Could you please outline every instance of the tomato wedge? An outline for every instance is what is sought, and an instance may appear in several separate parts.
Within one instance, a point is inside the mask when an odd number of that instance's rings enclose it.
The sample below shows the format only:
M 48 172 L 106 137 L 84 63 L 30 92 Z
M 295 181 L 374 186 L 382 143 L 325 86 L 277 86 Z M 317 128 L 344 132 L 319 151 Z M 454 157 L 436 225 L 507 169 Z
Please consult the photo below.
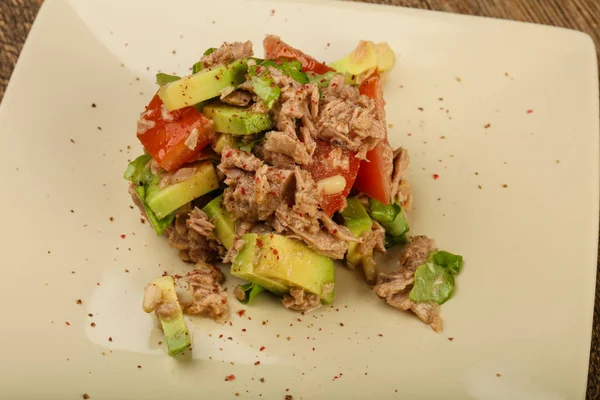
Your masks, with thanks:
M 263 42 L 265 57 L 265 59 L 269 59 L 274 60 L 280 58 L 285 58 L 300 61 L 302 65 L 302 72 L 312 71 L 318 74 L 323 74 L 330 71 L 334 71 L 334 69 L 318 61 L 314 58 L 295 48 L 282 41 L 279 37 L 271 35 L 267 35 Z
M 354 184 L 354 188 L 379 201 L 385 204 L 389 204 L 391 196 L 391 177 L 385 172 L 392 170 L 392 160 L 389 155 L 389 145 L 387 138 L 381 141 L 371 150 L 366 155 L 367 160 L 360 161 L 360 167 Z M 359 89 L 360 93 L 374 99 L 379 113 L 383 115 L 385 103 L 383 96 L 383 90 L 380 76 L 376 73 L 360 84 Z
M 212 124 L 210 120 L 192 106 L 169 112 L 165 111 L 160 96 L 155 95 L 138 121 L 137 137 L 143 145 L 145 149 L 162 168 L 168 171 L 176 170 L 184 164 L 195 159 L 202 149 L 210 143 L 212 134 Z
M 355 181 L 360 164 L 360 160 L 355 157 L 356 153 L 341 149 L 343 157 L 348 157 L 348 168 L 338 167 L 333 167 L 330 158 L 330 152 L 338 147 L 327 141 L 317 140 L 317 145 L 314 153 L 312 163 L 305 168 L 311 173 L 314 180 L 317 182 L 322 179 L 328 178 L 337 175 L 342 175 L 346 181 L 346 185 L 343 191 L 334 195 L 322 195 L 320 201 L 320 205 L 325 214 L 329 216 L 333 215 L 336 211 L 340 211 L 345 205 L 345 199 L 348 195 Z

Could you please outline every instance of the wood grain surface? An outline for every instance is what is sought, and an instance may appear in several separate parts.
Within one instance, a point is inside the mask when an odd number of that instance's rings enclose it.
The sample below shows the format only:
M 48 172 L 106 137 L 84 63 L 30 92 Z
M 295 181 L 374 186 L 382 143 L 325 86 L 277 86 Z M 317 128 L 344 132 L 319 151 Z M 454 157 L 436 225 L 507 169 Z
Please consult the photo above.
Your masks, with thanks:
M 353 0 L 367 2 L 417 8 L 523 21 L 557 26 L 579 30 L 589 34 L 594 40 L 598 49 L 600 45 L 600 0 L 434 0 Z M 42 0 L 0 0 L 0 102 L 19 54 Z M 587 394 L 587 399 L 600 400 L 600 275 L 597 279 L 592 339 Z M 598 258 L 600 272 L 600 251 Z

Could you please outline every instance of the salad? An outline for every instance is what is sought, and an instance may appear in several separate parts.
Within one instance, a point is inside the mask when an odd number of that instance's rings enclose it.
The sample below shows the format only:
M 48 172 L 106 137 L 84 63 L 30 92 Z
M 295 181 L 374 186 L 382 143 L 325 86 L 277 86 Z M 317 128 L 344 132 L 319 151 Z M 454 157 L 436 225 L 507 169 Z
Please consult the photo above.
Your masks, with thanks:
M 223 323 L 228 317 L 228 297 L 221 285 L 224 279 L 223 268 L 249 283 L 235 287 L 234 296 L 244 304 L 267 291 L 281 298 L 282 306 L 302 313 L 333 302 L 336 289 L 334 260 L 344 260 L 347 267 L 361 272 L 375 294 L 397 309 L 410 311 L 436 331 L 441 331 L 440 306 L 453 295 L 455 275 L 461 271 L 463 257 L 436 249 L 434 241 L 425 236 L 410 237 L 407 217 L 412 201 L 411 187 L 405 176 L 410 159 L 406 148 L 393 149 L 388 142 L 382 80 L 395 63 L 395 55 L 388 44 L 363 41 L 344 58 L 327 65 L 270 35 L 264 39 L 264 59 L 254 57 L 252 42 L 224 43 L 221 47 L 208 49 L 192 69 L 192 75 L 181 77 L 159 73 L 156 78 L 160 87 L 137 121 L 137 134 L 145 153 L 129 164 L 124 175 L 130 183 L 129 193 L 157 234 L 163 236 L 185 262 L 194 263 L 196 267 L 184 276 L 163 275 L 146 286 L 142 309 L 156 314 L 162 325 L 169 353 L 176 354 L 191 344 L 182 314 L 202 315 Z M 393 273 L 379 272 L 373 255 L 394 246 L 404 246 L 400 256 L 400 269 Z

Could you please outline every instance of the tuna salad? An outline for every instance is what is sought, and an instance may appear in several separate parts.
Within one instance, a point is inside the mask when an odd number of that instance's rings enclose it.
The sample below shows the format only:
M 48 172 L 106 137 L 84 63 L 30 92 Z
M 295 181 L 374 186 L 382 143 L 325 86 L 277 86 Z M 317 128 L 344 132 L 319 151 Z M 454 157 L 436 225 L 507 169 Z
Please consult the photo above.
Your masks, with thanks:
M 376 296 L 398 310 L 410 311 L 436 331 L 442 331 L 440 307 L 454 292 L 454 277 L 462 268 L 462 257 L 437 249 L 433 240 L 425 236 L 410 236 L 407 218 L 413 199 L 406 172 L 410 161 L 407 149 L 392 147 L 388 141 L 382 80 L 395 63 L 395 56 L 388 44 L 361 41 L 353 51 L 334 63 L 324 64 L 272 35 L 264 38 L 264 58 L 255 57 L 251 41 L 222 44 L 219 48 L 209 48 L 194 66 L 190 76 L 157 75 L 158 90 L 137 121 L 137 134 L 145 153 L 130 163 L 125 173 L 132 198 L 156 233 L 166 239 L 182 260 L 196 266 L 184 276 L 163 275 L 146 286 L 142 309 L 159 317 L 170 354 L 176 354 L 191 344 L 182 314 L 201 315 L 222 323 L 228 319 L 228 296 L 222 285 L 226 275 L 222 270 L 247 282 L 232 290 L 237 302 L 248 303 L 263 293 L 274 294 L 285 308 L 302 313 L 333 302 L 336 288 L 336 268 L 347 267 L 361 274 Z M 380 271 L 373 255 L 401 245 L 400 269 L 392 273 Z

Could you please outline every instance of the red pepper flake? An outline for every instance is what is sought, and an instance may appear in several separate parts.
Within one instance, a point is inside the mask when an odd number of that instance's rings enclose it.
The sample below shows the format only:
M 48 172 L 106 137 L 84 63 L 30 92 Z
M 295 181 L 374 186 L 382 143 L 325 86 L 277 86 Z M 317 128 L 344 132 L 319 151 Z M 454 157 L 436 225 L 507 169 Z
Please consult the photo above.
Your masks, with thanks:
M 231 151 L 230 149 L 225 155 L 226 158 L 230 157 L 233 153 L 232 149 Z
M 271 248 L 273 253 L 276 255 L 278 255 L 278 250 L 274 248 Z
M 439 175 L 437 174 L 433 174 L 434 181 L 435 179 L 436 181 L 439 177 Z
M 263 247 L 263 242 L 259 239 L 258 238 L 256 242 L 258 247 L 261 248 Z
M 74 139 L 70 139 L 70 142 L 74 144 L 75 144 L 75 143 Z
M 89 313 L 88 316 L 89 317 L 93 317 L 93 314 Z
M 121 234 L 120 236 L 123 240 L 124 238 L 125 240 L 126 236 L 125 234 Z
M 257 361 L 253 364 L 256 366 L 260 365 L 260 361 Z
M 241 187 L 241 191 L 242 195 L 245 195 L 246 193 L 245 188 L 243 187 Z
M 532 109 L 528 109 L 527 112 L 527 114 L 529 114 L 533 113 L 533 110 Z
M 312 351 L 315 351 L 315 347 L 314 348 L 313 346 Z
M 68 326 L 70 326 L 70 322 L 69 321 L 65 321 L 65 324 Z
M 225 377 L 225 381 L 232 381 L 236 379 L 235 375 L 231 374 L 232 375 L 229 375 Z
M 88 399 L 91 397 L 86 393 L 85 392 L 82 396 L 82 398 L 87 400 Z
M 338 232 L 337 229 L 334 229 L 332 232 L 332 234 L 336 234 Z
M 223 334 L 221 334 L 220 333 L 219 338 L 223 338 Z
M 484 128 L 487 129 L 491 127 L 491 125 L 492 124 L 488 123 L 484 125 Z
M 244 316 L 244 315 L 246 311 L 247 310 L 240 310 L 236 313 L 241 317 Z
M 260 352 L 261 350 L 261 352 L 265 350 L 266 347 L 265 346 L 261 346 L 259 350 Z
M 108 340 L 110 342 L 114 341 L 113 340 L 112 337 L 109 337 Z
M 243 327 L 242 332 L 246 332 L 246 329 L 244 328 Z
M 406 135 L 411 136 L 412 136 L 412 133 L 409 133 Z

